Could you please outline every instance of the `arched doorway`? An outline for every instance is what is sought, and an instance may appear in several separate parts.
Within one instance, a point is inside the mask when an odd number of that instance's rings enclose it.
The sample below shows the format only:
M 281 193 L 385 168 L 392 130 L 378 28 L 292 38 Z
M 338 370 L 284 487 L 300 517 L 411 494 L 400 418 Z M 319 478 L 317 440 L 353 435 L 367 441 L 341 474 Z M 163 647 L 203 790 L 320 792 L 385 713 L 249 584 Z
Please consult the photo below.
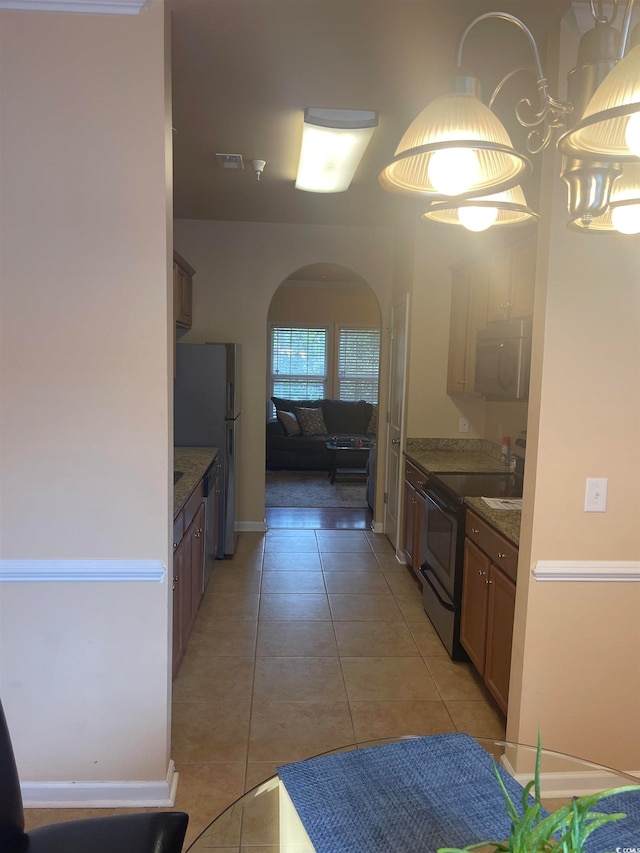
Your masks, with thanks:
M 378 300 L 367 282 L 351 269 L 331 263 L 315 263 L 296 270 L 282 282 L 271 301 L 268 313 L 266 399 L 267 433 L 266 484 L 265 514 L 268 527 L 331 527 L 345 529 L 365 529 L 371 526 L 375 501 L 376 446 L 381 318 Z

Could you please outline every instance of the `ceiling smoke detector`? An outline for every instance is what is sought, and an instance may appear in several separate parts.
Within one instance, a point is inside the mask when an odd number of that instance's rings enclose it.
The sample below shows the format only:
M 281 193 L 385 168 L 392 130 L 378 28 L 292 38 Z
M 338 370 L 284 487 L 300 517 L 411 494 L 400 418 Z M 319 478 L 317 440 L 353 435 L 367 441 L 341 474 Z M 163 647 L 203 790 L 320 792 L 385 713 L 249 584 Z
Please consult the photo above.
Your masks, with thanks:
M 216 158 L 220 167 L 224 169 L 243 170 L 244 168 L 243 159 L 241 154 L 236 154 L 216 153 Z

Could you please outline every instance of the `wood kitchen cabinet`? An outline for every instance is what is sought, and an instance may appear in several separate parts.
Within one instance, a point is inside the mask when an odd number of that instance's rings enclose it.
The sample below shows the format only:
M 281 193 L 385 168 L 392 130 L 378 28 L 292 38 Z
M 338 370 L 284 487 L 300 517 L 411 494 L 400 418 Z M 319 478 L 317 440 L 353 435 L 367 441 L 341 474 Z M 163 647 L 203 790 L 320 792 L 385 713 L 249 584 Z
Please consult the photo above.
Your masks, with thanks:
M 507 712 L 516 587 L 515 580 L 518 553 L 517 548 L 476 515 L 467 512 L 461 612 L 461 642 L 472 662 L 484 680 L 487 687 L 503 712 Z
M 403 547 L 406 563 L 421 581 L 419 569 L 425 559 L 426 521 L 426 502 L 421 490 L 427 480 L 426 475 L 407 460 L 405 461 L 404 510 L 403 533 Z
M 452 286 L 447 381 L 447 394 L 452 395 L 466 395 L 481 396 L 474 391 L 477 331 L 493 321 L 532 317 L 533 310 L 536 244 L 535 239 L 528 238 L 510 246 L 495 250 L 491 254 L 466 264 L 452 268 Z
M 189 637 L 193 627 L 203 593 L 204 541 L 205 515 L 204 492 L 204 482 L 200 481 L 174 520 L 173 597 L 173 628 L 172 673 L 176 675 L 182 661 Z
M 487 324 L 487 305 L 489 282 L 489 265 L 487 260 L 481 260 L 454 270 L 452 280 L 452 301 L 451 306 L 447 390 L 448 394 L 464 394 L 478 396 L 474 390 L 476 342 L 477 331 Z
M 178 253 L 174 252 L 173 269 L 174 320 L 176 325 L 185 328 L 191 328 L 192 322 L 193 278 L 195 271 Z
M 536 243 L 531 239 L 527 239 L 492 254 L 490 261 L 490 277 L 487 320 L 490 322 L 502 320 L 527 318 L 532 316 L 535 279 Z

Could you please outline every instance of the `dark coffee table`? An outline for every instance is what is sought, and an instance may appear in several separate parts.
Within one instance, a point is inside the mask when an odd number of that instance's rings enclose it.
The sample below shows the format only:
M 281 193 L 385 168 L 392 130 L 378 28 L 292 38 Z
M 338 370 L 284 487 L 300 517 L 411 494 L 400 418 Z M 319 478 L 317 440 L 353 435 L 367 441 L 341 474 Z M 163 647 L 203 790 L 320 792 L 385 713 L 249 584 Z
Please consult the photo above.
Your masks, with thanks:
M 366 466 L 369 452 L 375 445 L 373 441 L 366 439 L 357 439 L 331 439 L 325 442 L 327 449 L 331 451 L 331 467 L 329 473 L 330 483 L 334 484 L 339 477 L 342 482 L 365 482 L 367 474 Z

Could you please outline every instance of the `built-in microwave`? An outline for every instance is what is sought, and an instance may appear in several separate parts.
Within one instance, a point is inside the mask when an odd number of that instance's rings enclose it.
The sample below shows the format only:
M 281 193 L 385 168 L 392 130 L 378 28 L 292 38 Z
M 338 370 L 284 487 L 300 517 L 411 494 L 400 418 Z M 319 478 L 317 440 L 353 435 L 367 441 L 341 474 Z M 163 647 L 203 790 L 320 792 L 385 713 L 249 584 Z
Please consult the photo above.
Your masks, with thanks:
M 489 397 L 514 400 L 528 400 L 531 353 L 531 319 L 495 322 L 477 331 L 474 390 Z

